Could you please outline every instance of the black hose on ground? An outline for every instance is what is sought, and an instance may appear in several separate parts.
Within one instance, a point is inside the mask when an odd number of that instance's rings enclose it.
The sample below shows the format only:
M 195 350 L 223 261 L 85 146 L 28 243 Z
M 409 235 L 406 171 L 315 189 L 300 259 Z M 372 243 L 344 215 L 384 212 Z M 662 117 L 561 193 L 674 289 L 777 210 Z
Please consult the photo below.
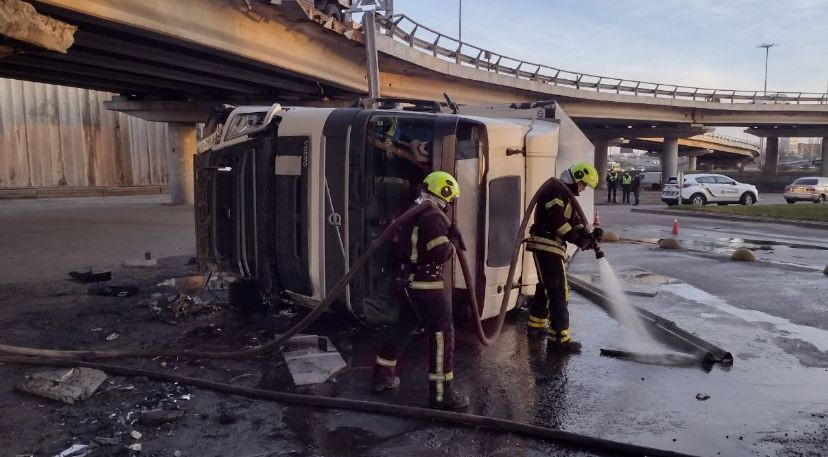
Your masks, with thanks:
M 132 377 L 142 376 L 152 379 L 183 384 L 227 394 L 305 406 L 342 409 L 429 421 L 436 421 L 501 432 L 513 433 L 589 450 L 634 456 L 677 457 L 694 457 L 687 454 L 619 442 L 507 420 L 476 415 L 408 406 L 366 401 L 279 392 L 239 386 L 213 381 L 159 372 L 70 359 L 0 356 L 0 363 L 45 366 L 70 367 L 87 367 L 101 370 L 110 374 Z
M 328 309 L 331 305 L 342 293 L 346 286 L 361 269 L 378 248 L 382 245 L 402 226 L 406 225 L 423 211 L 435 204 L 429 201 L 425 201 L 413 207 L 392 222 L 358 259 L 349 270 L 336 284 L 330 291 L 323 301 L 295 325 L 268 343 L 256 347 L 235 351 L 224 352 L 208 351 L 163 349 L 131 350 L 62 350 L 40 349 L 0 344 L 0 353 L 36 357 L 47 357 L 89 359 L 167 357 L 218 359 L 244 359 L 269 353 L 283 345 L 286 341 L 306 328 Z
M 469 303 L 474 318 L 476 334 L 481 344 L 485 346 L 492 346 L 501 332 L 513 287 L 513 282 L 521 246 L 524 241 L 527 226 L 541 193 L 549 187 L 555 187 L 565 192 L 569 197 L 577 214 L 583 223 L 587 224 L 588 220 L 575 196 L 565 183 L 553 176 L 544 182 L 529 201 L 523 214 L 513 249 L 509 270 L 499 313 L 490 335 L 487 335 L 482 323 L 473 278 L 464 252 L 460 249 L 456 249 L 463 276 L 469 293 Z

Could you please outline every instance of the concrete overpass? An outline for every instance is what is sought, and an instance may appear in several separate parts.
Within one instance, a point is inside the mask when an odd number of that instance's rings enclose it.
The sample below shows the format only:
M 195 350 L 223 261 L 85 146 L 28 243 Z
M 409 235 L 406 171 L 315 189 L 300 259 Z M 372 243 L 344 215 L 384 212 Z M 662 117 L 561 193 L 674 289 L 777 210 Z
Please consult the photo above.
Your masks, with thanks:
M 152 120 L 182 123 L 180 145 L 192 144 L 195 133 L 191 123 L 203 121 L 209 108 L 218 103 L 248 103 L 280 101 L 287 104 L 328 105 L 344 104 L 367 93 L 365 66 L 364 31 L 359 25 L 341 24 L 316 11 L 307 1 L 285 2 L 279 6 L 260 0 L 179 0 L 46 0 L 30 2 L 41 12 L 77 28 L 74 43 L 66 53 L 32 50 L 0 59 L 0 76 L 117 92 L 123 96 L 109 107 Z M 579 74 L 514 59 L 458 41 L 401 15 L 383 19 L 377 38 L 382 95 L 439 100 L 446 91 L 459 103 L 503 103 L 555 98 L 587 133 L 593 132 L 599 167 L 606 158 L 606 140 L 613 129 L 624 135 L 614 138 L 664 138 L 665 170 L 669 175 L 678 154 L 678 138 L 696 135 L 713 126 L 742 126 L 753 129 L 777 126 L 796 128 L 828 126 L 828 101 L 824 94 L 780 93 L 692 88 Z

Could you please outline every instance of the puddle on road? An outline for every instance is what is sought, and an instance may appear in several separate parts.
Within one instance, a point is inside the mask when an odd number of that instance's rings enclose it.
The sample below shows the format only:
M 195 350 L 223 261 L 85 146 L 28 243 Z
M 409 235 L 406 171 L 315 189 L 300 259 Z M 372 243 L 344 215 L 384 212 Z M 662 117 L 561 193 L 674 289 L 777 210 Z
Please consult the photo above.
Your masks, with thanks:
M 722 253 L 729 253 L 738 248 L 746 248 L 753 251 L 771 251 L 789 249 L 814 250 L 828 250 L 828 247 L 814 245 L 795 243 L 790 243 L 768 240 L 763 240 L 731 237 L 723 238 L 697 240 L 681 240 L 682 244 L 687 248 Z
M 760 311 L 744 309 L 733 306 L 723 299 L 708 293 L 689 284 L 681 283 L 679 284 L 671 284 L 663 286 L 662 290 L 695 302 L 712 306 L 721 311 L 749 322 L 761 322 L 773 324 L 778 330 L 788 333 L 793 337 L 812 344 L 821 351 L 828 351 L 828 331 L 817 328 L 796 324 L 786 319 L 768 314 Z

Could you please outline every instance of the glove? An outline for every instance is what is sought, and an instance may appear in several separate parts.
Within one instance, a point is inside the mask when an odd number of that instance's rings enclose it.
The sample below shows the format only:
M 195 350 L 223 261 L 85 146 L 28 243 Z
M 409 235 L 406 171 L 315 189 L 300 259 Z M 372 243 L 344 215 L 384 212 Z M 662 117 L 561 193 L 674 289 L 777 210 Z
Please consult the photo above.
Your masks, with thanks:
M 593 249 L 595 245 L 595 242 L 591 233 L 585 229 L 578 232 L 578 240 L 577 245 L 580 249 L 585 251 Z
M 454 223 L 449 228 L 448 237 L 451 242 L 456 248 L 466 252 L 466 247 L 461 233 Z
M 592 237 L 595 244 L 599 243 L 601 242 L 603 238 L 604 232 L 600 227 L 595 227 L 592 231 Z

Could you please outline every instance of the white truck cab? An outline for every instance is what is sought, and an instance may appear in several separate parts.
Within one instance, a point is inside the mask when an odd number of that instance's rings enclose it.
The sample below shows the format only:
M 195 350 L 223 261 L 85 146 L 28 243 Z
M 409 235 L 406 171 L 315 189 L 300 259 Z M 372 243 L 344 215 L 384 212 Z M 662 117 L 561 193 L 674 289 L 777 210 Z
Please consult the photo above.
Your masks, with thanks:
M 283 107 L 279 105 L 227 108 L 208 124 L 208 141 L 202 143 L 196 159 L 196 217 L 199 265 L 229 271 L 255 284 L 261 294 L 315 307 L 386 227 L 412 205 L 424 175 L 437 169 L 455 175 L 462 193 L 449 214 L 463 233 L 483 320 L 497 315 L 505 287 L 520 288 L 520 294 L 513 293 L 510 308 L 534 291 L 537 278 L 531 256 L 522 256 L 515 285 L 505 285 L 512 249 L 526 204 L 544 181 L 580 161 L 593 162 L 594 147 L 555 102 L 459 108 L 456 113 L 444 113 L 438 104 L 381 99 L 390 109 Z M 338 306 L 369 322 L 392 322 L 398 310 L 393 246 L 389 244 L 379 251 L 353 281 Z M 458 264 L 447 274 L 456 302 L 464 301 L 468 293 Z M 587 189 L 579 199 L 586 215 L 592 215 L 593 190 Z

